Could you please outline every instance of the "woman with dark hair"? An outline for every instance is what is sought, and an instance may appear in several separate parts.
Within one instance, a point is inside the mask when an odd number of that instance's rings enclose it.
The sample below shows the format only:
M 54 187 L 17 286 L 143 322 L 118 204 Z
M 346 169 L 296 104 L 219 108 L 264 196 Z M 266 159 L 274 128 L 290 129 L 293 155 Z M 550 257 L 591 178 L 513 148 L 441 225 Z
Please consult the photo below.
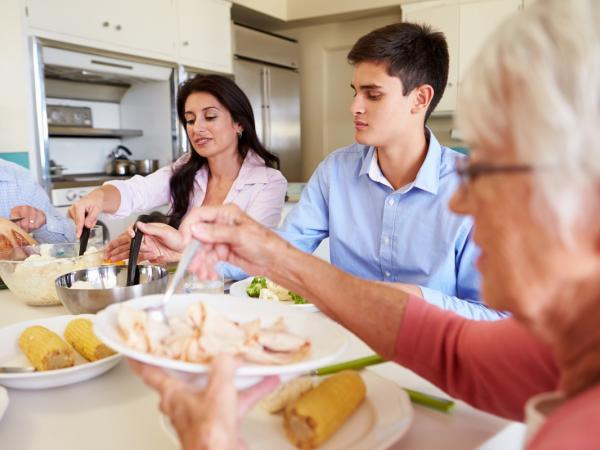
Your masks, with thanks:
M 168 224 L 161 224 L 162 227 L 177 228 L 187 213 L 193 206 L 235 203 L 252 217 L 267 227 L 276 227 L 279 222 L 288 183 L 279 171 L 279 159 L 261 144 L 256 134 L 254 117 L 250 102 L 241 89 L 231 79 L 218 75 L 198 75 L 180 84 L 177 100 L 178 117 L 185 128 L 192 150 L 172 164 L 145 177 L 137 176 L 125 181 L 117 180 L 108 182 L 71 206 L 69 214 L 75 220 L 78 237 L 84 225 L 91 228 L 95 223 L 100 212 L 111 214 L 116 217 L 126 217 L 133 213 L 143 212 L 168 203 L 170 207 Z M 109 244 L 107 251 L 109 257 L 117 259 L 127 254 L 131 229 Z M 177 255 L 163 256 L 163 260 L 178 259 Z

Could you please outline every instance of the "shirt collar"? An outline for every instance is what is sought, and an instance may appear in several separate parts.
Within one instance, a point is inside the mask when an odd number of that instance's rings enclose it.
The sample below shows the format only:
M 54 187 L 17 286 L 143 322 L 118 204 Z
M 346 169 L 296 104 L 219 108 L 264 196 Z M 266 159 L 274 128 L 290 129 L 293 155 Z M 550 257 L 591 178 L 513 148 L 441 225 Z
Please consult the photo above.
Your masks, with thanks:
M 267 168 L 263 159 L 257 154 L 251 150 L 246 154 L 238 175 L 232 187 L 234 190 L 242 190 L 245 185 L 260 184 L 268 182 Z M 200 188 L 205 192 L 208 181 L 208 164 L 204 164 L 196 175 L 196 181 Z
M 441 158 L 441 147 L 439 143 L 432 132 L 427 127 L 427 131 L 429 138 L 429 145 L 425 159 L 417 174 L 412 186 L 431 193 L 435 195 L 438 191 L 439 185 Z M 359 175 L 363 175 L 367 174 L 373 181 L 383 184 L 393 189 L 393 188 L 381 170 L 377 160 L 377 153 L 375 147 L 367 147 L 367 151 L 363 159 Z
M 263 159 L 253 151 L 249 150 L 243 162 L 235 184 L 236 189 L 241 190 L 245 185 L 260 184 L 266 184 L 268 181 L 267 168 Z

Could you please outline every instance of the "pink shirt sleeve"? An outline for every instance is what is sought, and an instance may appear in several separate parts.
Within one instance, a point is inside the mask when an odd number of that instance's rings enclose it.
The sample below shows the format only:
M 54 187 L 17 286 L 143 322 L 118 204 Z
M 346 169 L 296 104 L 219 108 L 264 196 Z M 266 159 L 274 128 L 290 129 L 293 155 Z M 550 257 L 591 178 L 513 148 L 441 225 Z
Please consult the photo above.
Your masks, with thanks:
M 121 197 L 121 202 L 119 208 L 112 216 L 115 217 L 126 217 L 137 212 L 142 212 L 170 203 L 170 188 L 169 184 L 172 173 L 172 167 L 168 165 L 149 175 L 145 176 L 137 175 L 128 180 L 115 180 L 104 183 L 113 186 L 119 190 Z
M 246 209 L 246 213 L 255 220 L 267 227 L 273 228 L 279 225 L 287 189 L 287 181 L 279 171 L 275 170 L 269 170 L 267 183 L 256 193 Z
M 450 312 L 444 311 L 417 298 L 411 297 L 407 305 L 402 323 L 397 335 L 395 361 L 427 379 L 455 398 L 459 398 L 480 409 L 514 420 L 522 420 L 524 404 L 532 395 L 556 389 L 559 381 L 559 371 L 554 358 L 549 349 L 515 320 L 511 318 L 493 322 L 468 320 Z

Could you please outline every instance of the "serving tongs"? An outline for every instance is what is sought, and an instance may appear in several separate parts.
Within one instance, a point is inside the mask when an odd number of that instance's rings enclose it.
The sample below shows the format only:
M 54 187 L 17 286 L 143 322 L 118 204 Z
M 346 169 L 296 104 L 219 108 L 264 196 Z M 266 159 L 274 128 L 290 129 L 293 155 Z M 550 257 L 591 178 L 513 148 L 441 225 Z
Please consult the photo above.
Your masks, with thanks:
M 127 279 L 126 286 L 138 285 L 140 281 L 140 276 L 137 262 L 144 234 L 137 226 L 137 222 L 148 223 L 151 221 L 150 215 L 140 215 L 138 218 L 134 226 L 135 234 L 133 239 L 131 240 L 130 245 L 129 255 L 127 269 Z
M 91 229 L 87 227 L 84 225 L 80 239 L 79 256 L 81 256 L 86 252 Z

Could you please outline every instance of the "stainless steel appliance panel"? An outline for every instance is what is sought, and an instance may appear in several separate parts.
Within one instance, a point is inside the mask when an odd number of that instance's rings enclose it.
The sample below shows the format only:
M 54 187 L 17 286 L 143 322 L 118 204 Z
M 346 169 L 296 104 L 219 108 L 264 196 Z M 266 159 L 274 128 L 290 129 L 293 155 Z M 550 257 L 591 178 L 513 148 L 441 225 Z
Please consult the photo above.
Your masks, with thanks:
M 279 36 L 266 33 L 236 24 L 234 25 L 235 43 L 235 55 L 238 55 L 256 60 L 287 67 L 294 68 L 298 68 L 300 56 L 299 46 L 295 40 Z
M 301 181 L 301 173 L 300 122 L 300 82 L 298 73 L 291 70 L 274 67 L 268 67 L 268 112 L 270 125 L 269 130 L 270 135 L 268 141 L 270 150 L 279 156 L 281 163 L 281 170 L 289 182 Z
M 251 62 L 237 59 L 234 62 L 235 82 L 244 92 L 249 99 L 254 113 L 257 134 L 261 142 L 265 145 L 265 136 L 263 130 L 264 125 L 263 120 L 263 86 L 262 65 Z

